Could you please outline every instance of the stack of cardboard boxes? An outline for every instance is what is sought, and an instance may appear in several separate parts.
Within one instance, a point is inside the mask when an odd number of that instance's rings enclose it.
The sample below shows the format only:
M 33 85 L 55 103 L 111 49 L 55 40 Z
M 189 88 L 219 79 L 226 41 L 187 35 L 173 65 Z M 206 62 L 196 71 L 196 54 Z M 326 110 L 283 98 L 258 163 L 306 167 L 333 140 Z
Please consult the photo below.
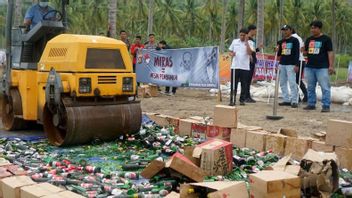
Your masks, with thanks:
M 77 194 L 57 187 L 48 183 L 42 183 L 38 184 L 33 181 L 30 177 L 26 176 L 12 176 L 1 179 L 0 184 L 0 197 L 7 198 L 82 198 L 84 197 Z

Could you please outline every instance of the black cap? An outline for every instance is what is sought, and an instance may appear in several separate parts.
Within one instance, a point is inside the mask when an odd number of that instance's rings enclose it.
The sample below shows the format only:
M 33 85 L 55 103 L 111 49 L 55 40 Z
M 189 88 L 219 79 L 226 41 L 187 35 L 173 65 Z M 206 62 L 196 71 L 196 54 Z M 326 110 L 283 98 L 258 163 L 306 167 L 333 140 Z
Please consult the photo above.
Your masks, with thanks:
M 281 29 L 282 30 L 288 30 L 288 29 L 292 30 L 292 27 L 288 25 L 283 25 Z

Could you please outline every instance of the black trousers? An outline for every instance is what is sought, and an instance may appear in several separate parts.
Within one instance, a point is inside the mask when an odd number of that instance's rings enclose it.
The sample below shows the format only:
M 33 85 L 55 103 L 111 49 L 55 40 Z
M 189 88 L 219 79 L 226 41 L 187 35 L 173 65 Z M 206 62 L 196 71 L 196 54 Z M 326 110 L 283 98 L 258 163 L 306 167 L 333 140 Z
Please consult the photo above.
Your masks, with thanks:
M 300 88 L 303 93 L 305 98 L 309 97 L 307 95 L 307 89 L 305 84 L 304 83 L 302 78 L 301 77 Z M 296 82 L 298 86 L 299 84 L 300 72 L 298 71 L 296 74 Z M 301 72 L 302 70 L 301 76 L 303 72 L 306 64 L 305 61 L 300 61 L 303 63 L 299 65 L 302 65 L 302 69 Z
M 178 87 L 172 87 L 172 93 L 174 93 L 175 95 L 177 88 Z M 170 89 L 170 87 L 165 87 L 165 92 L 168 93 L 169 93 Z
M 251 71 L 239 69 L 235 69 L 235 75 L 234 92 L 234 100 L 236 100 L 237 89 L 238 87 L 238 83 L 241 82 L 241 92 L 239 100 L 240 102 L 244 102 L 249 96 L 248 89 L 249 83 L 248 85 L 250 72 Z
M 257 64 L 250 62 L 250 67 L 248 79 L 248 85 L 247 90 L 248 94 L 247 98 L 250 99 L 251 97 L 250 90 L 250 86 L 252 82 L 252 79 L 254 75 L 255 71 L 255 65 Z

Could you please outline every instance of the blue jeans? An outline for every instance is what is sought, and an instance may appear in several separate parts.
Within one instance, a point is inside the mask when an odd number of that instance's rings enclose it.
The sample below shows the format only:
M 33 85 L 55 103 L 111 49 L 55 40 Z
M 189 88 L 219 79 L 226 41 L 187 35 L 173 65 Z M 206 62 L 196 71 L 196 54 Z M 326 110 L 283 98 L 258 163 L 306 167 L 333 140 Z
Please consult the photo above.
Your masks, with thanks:
M 316 104 L 316 85 L 318 81 L 322 91 L 322 104 L 323 108 L 328 108 L 330 107 L 331 99 L 331 89 L 329 73 L 327 68 L 314 68 L 306 67 L 305 70 L 305 77 L 307 81 L 308 87 L 308 105 L 311 106 L 315 106 Z
M 279 65 L 280 69 L 280 73 L 279 75 L 280 81 L 280 85 L 283 97 L 284 102 L 291 103 L 298 103 L 298 87 L 296 83 L 296 74 L 294 70 L 295 65 Z M 291 94 L 291 98 L 288 91 L 288 82 L 289 83 Z

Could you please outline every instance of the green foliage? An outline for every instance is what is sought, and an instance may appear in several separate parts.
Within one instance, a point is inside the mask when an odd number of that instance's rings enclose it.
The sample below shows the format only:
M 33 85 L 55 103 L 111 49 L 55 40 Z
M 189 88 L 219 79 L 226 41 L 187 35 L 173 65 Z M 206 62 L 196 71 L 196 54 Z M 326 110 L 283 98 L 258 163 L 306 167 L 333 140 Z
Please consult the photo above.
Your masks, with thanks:
M 220 45 L 221 23 L 222 14 L 225 14 L 227 22 L 227 29 L 225 35 L 226 45 L 227 47 L 237 35 L 238 7 L 238 0 L 228 0 L 228 8 L 226 12 L 223 12 L 223 1 L 215 0 L 180 0 L 176 1 L 172 0 L 154 0 L 154 23 L 153 30 L 156 35 L 157 40 L 166 40 L 173 47 L 188 47 L 214 45 Z M 309 25 L 312 20 L 317 19 L 323 20 L 324 25 L 323 32 L 331 36 L 332 30 L 331 0 L 313 0 L 309 1 L 301 0 L 284 0 L 284 15 L 282 22 L 292 25 L 303 38 L 307 38 L 310 33 Z M 106 33 L 108 29 L 108 11 L 109 0 L 76 0 L 71 2 L 67 9 L 69 20 L 69 33 L 92 34 Z M 133 40 L 135 35 L 139 34 L 143 36 L 143 40 L 147 41 L 148 5 L 148 1 L 144 0 L 119 0 L 117 4 L 117 32 L 122 29 L 126 30 L 129 34 L 131 40 Z M 351 35 L 352 29 L 352 5 L 345 0 L 338 0 L 336 7 L 336 18 L 337 46 L 333 46 L 338 53 L 348 54 L 352 54 L 352 39 Z M 265 3 L 264 37 L 265 51 L 269 52 L 276 43 L 279 38 L 280 32 L 280 16 L 279 12 L 280 8 L 280 0 L 266 0 Z M 257 17 L 257 0 L 245 0 L 245 26 L 256 23 Z M 0 4 L 0 48 L 4 46 L 6 6 Z M 32 1 L 24 0 L 22 16 L 25 11 L 30 5 Z M 59 9 L 60 0 L 51 0 L 51 5 Z M 345 58 L 340 62 L 345 66 Z

